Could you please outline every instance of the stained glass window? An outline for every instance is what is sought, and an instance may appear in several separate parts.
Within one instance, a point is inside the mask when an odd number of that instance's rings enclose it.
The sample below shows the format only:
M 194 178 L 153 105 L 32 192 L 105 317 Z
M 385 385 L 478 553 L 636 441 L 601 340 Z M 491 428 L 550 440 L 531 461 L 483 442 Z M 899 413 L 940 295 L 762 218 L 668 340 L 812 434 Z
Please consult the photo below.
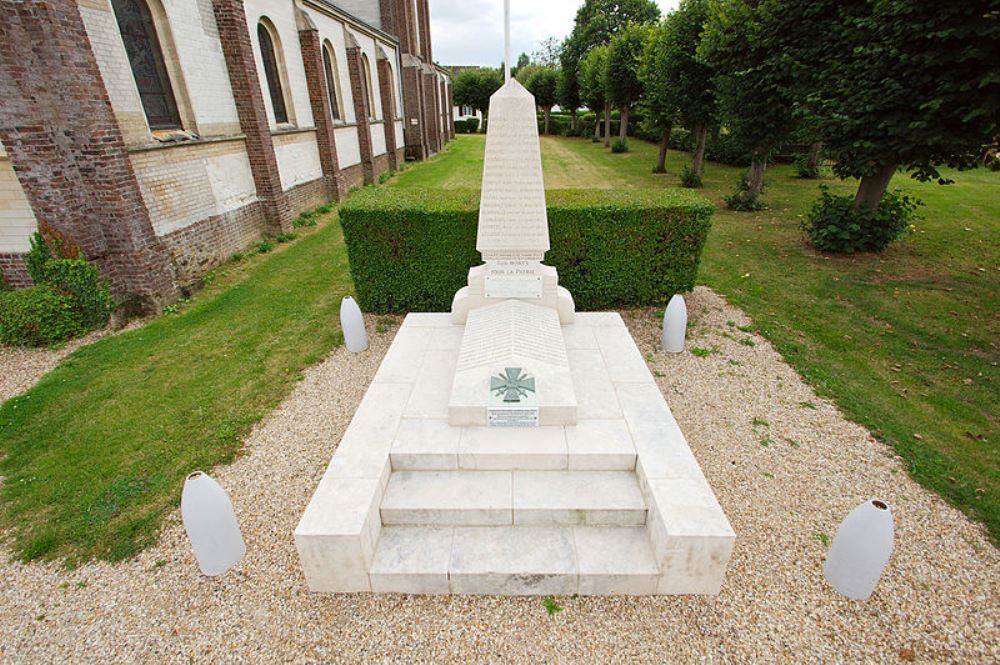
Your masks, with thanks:
M 334 120 L 340 120 L 341 116 L 337 92 L 338 88 L 338 84 L 335 65 L 333 60 L 334 56 L 329 45 L 325 44 L 323 50 L 323 61 L 328 93 L 332 113 Z
M 288 116 L 282 89 L 277 60 L 273 43 L 270 33 L 263 23 L 258 23 L 258 37 L 266 80 L 276 123 L 288 123 Z
M 152 130 L 173 129 L 181 128 L 181 123 L 152 15 L 145 0 L 112 0 L 114 11 L 146 117 Z

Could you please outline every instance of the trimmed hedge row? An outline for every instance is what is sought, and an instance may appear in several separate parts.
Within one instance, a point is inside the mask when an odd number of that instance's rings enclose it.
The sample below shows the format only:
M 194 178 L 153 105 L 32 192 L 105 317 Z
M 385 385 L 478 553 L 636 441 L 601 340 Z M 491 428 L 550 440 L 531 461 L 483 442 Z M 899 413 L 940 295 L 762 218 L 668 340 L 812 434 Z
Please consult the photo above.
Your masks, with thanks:
M 546 192 L 551 246 L 544 263 L 557 267 L 561 284 L 571 291 L 580 311 L 665 303 L 674 293 L 692 290 L 714 208 L 706 199 L 684 190 L 554 190 Z M 475 248 L 478 217 L 479 191 L 371 188 L 357 193 L 339 209 L 352 275 L 361 308 L 368 312 L 449 311 L 454 293 L 467 283 L 467 269 L 482 262 Z

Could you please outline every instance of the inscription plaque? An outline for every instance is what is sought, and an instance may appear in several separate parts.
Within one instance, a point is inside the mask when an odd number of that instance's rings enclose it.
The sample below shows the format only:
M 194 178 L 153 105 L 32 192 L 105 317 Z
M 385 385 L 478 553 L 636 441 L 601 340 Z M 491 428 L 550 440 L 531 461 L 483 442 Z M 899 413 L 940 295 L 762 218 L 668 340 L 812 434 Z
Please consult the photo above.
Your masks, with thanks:
M 495 260 L 487 262 L 487 269 L 485 277 L 485 297 L 490 298 L 510 298 L 541 299 L 543 291 L 543 280 L 540 270 L 540 265 L 539 261 L 519 260 Z
M 487 425 L 491 427 L 537 427 L 539 423 L 539 408 L 534 377 L 529 377 L 520 367 L 508 367 L 500 371 L 492 372 L 489 381 L 489 400 L 487 406 Z

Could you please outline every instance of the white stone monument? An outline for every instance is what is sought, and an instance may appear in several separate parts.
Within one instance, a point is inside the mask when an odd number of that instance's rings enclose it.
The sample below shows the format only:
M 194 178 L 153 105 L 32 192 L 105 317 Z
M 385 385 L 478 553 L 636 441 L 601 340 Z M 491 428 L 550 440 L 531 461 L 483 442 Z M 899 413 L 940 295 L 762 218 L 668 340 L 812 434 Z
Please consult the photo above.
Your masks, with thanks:
M 485 263 L 469 270 L 468 284 L 455 295 L 451 313 L 410 313 L 402 324 L 294 533 L 308 587 L 313 591 L 504 594 L 718 594 L 736 537 L 621 317 L 615 313 L 575 313 L 572 296 L 558 284 L 556 269 L 541 264 L 549 243 L 534 99 L 519 83 L 511 79 L 491 98 L 477 247 Z

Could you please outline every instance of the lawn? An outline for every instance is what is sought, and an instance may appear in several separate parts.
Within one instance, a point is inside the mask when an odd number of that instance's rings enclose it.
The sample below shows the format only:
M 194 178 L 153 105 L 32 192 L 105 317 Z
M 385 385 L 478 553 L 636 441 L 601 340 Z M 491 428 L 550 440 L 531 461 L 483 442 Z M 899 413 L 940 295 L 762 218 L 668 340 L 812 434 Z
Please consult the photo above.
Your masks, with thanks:
M 1000 203 L 1000 174 L 985 171 L 947 172 L 956 182 L 950 186 L 916 182 L 899 173 L 891 184 L 925 201 L 914 231 L 881 255 L 838 256 L 818 254 L 807 245 L 798 225 L 816 199 L 820 182 L 836 192 L 852 192 L 855 184 L 826 177 L 819 182 L 799 180 L 787 164 L 769 169 L 765 198 L 771 209 L 757 213 L 734 213 L 723 208 L 722 197 L 733 189 L 741 170 L 711 163 L 706 166 L 704 194 L 718 204 L 699 279 L 751 314 L 758 328 L 821 394 L 833 398 L 844 412 L 897 450 L 909 464 L 911 475 L 987 525 L 995 541 L 1000 541 Z M 631 153 L 617 155 L 586 139 L 542 137 L 542 158 L 547 188 L 586 187 L 611 188 L 679 186 L 679 173 L 689 156 L 672 150 L 668 157 L 668 174 L 652 174 L 657 146 L 633 140 Z M 479 187 L 484 141 L 481 136 L 461 136 L 442 156 L 395 178 L 390 187 Z
M 15 553 L 25 559 L 61 557 L 72 563 L 94 557 L 112 560 L 128 557 L 156 539 L 163 516 L 177 504 L 184 477 L 194 469 L 208 470 L 237 456 L 243 435 L 290 392 L 303 368 L 322 359 L 341 341 L 338 313 L 341 298 L 352 291 L 346 254 L 334 213 L 303 237 L 271 252 L 224 266 L 215 272 L 216 281 L 192 301 L 136 330 L 102 340 L 76 351 L 28 392 L 0 406 L 0 473 L 3 479 L 0 527 L 13 529 Z

